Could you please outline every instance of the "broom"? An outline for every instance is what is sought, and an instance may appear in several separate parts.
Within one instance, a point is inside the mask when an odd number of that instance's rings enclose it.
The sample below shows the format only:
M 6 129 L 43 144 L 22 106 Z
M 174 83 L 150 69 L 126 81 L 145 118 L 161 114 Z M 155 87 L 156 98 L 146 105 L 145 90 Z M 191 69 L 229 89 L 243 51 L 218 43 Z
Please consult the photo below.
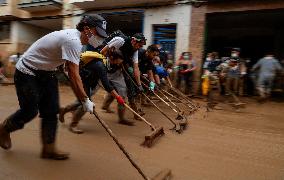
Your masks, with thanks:
M 187 126 L 187 119 L 174 108 L 162 98 L 156 93 L 153 91 L 152 92 L 153 94 L 164 103 L 171 109 L 176 113 L 177 113 L 177 115 L 176 119 L 179 120 L 184 120 L 180 122 L 182 123 L 180 124 L 183 128 L 184 130 Z M 149 88 L 145 83 L 141 82 L 145 87 Z
M 163 92 L 167 94 L 181 103 L 190 108 L 190 112 L 191 114 L 194 110 L 195 111 L 193 107 L 186 103 L 182 101 L 182 100 L 170 93 L 165 90 L 162 89 Z
M 154 107 L 166 117 L 174 126 L 175 127 L 171 128 L 171 130 L 175 130 L 176 132 L 181 133 L 183 130 L 184 129 L 180 127 L 183 127 L 183 123 L 181 122 L 177 123 L 173 120 L 158 107 L 146 94 L 142 92 L 141 94 L 150 102 L 151 102 L 152 105 L 154 105 Z M 125 73 L 136 87 L 138 88 L 138 86 L 131 77 L 125 69 L 123 65 L 122 68 Z
M 143 178 L 145 180 L 169 180 L 171 177 L 171 171 L 170 169 L 166 169 L 162 171 L 153 178 L 150 178 L 145 175 L 145 174 L 137 164 L 130 156 L 129 154 L 124 147 L 119 141 L 118 139 L 112 131 L 108 126 L 103 120 L 99 118 L 98 114 L 97 114 L 94 109 L 93 114 L 97 119 L 103 127 L 112 138 L 120 149 L 124 154 L 128 160 L 129 160 L 132 165 L 139 173 Z M 65 72 L 63 72 L 65 77 L 70 81 L 69 77 L 68 76 Z
M 152 147 L 154 140 L 159 137 L 165 134 L 163 128 L 164 127 L 155 128 L 151 123 L 141 116 L 136 112 L 128 105 L 125 103 L 124 102 L 124 106 L 131 111 L 136 115 L 144 122 L 148 125 L 149 125 L 152 131 L 150 134 L 145 136 L 145 139 L 143 143 L 141 144 L 148 147 Z M 104 90 L 104 87 L 100 85 L 101 86 Z
M 98 114 L 94 111 L 93 113 L 103 127 L 112 138 L 120 149 L 124 154 L 130 162 L 135 169 L 136 167 L 136 169 L 143 178 L 145 180 L 169 180 L 171 176 L 171 171 L 170 169 L 166 169 L 162 171 L 153 178 L 151 178 L 147 177 L 140 167 L 137 164 L 130 156 L 129 154 L 124 147 L 119 141 L 118 139 L 112 131 L 108 126 L 103 120 L 99 118 Z
M 147 120 L 141 116 L 125 103 L 124 106 L 131 111 L 136 115 L 144 122 L 148 125 L 149 125 L 152 131 L 149 135 L 145 136 L 145 141 L 141 144 L 148 147 L 151 147 L 155 139 L 165 134 L 164 131 L 163 127 L 156 128 L 149 122 Z
M 200 107 L 198 106 L 190 100 L 187 96 L 177 89 L 173 87 L 170 87 L 171 90 L 178 95 L 182 97 L 183 97 L 184 101 L 185 99 L 187 103 L 188 102 L 194 109 L 195 110 L 196 110 Z
M 165 97 L 169 102 L 170 103 L 177 109 L 179 113 L 183 115 L 184 113 L 185 112 L 181 110 L 168 96 L 166 96 L 158 87 L 157 91 Z M 147 77 L 142 76 L 141 77 L 149 83 L 151 81 L 146 78 Z

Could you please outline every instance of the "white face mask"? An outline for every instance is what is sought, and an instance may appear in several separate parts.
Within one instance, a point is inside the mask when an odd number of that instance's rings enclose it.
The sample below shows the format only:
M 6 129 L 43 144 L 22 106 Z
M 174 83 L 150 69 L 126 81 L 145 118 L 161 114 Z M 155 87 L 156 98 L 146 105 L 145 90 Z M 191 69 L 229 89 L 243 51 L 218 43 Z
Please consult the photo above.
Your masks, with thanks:
M 207 61 L 211 61 L 212 59 L 208 57 L 206 59 Z
M 102 44 L 104 40 L 105 39 L 99 36 L 96 36 L 92 34 L 90 38 L 89 36 L 88 43 L 94 47 L 95 48 L 96 48 Z
M 185 60 L 188 60 L 189 58 L 189 56 L 185 55 L 183 56 Z
M 238 57 L 238 54 L 236 53 L 232 53 L 232 55 L 230 56 L 234 57 Z

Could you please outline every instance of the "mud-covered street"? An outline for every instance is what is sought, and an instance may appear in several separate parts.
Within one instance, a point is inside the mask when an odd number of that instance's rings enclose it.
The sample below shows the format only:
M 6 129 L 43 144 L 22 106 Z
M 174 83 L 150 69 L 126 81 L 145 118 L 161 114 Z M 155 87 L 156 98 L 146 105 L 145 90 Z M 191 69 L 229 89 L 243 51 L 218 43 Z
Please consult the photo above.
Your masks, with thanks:
M 94 99 L 99 114 L 108 124 L 133 157 L 150 178 L 166 167 L 172 170 L 173 180 L 187 180 L 192 179 L 197 180 L 214 179 L 218 180 L 222 179 L 241 180 L 245 179 L 254 180 L 284 180 L 284 120 L 283 116 L 284 108 L 283 103 L 271 102 L 260 104 L 250 99 L 245 99 L 247 106 L 239 112 L 235 112 L 227 105 L 223 105 L 223 110 L 214 110 L 208 113 L 202 100 L 196 100 L 201 104 L 201 108 L 189 118 L 190 126 L 181 134 L 170 131 L 171 125 L 161 114 L 152 107 L 145 107 L 146 114 L 145 118 L 157 125 L 164 126 L 166 135 L 159 139 L 151 149 L 140 146 L 144 139 L 144 137 L 152 130 L 141 121 L 136 121 L 136 126 L 130 127 L 117 124 L 117 114 L 106 114 L 100 109 L 104 95 L 104 91 L 99 91 Z M 85 115 L 79 127 L 86 131 L 80 135 L 69 132 L 68 127 L 72 114 L 67 114 L 65 124 L 59 124 L 58 138 L 57 144 L 60 149 L 71 153 L 71 159 L 64 161 L 43 160 L 39 158 L 41 146 L 39 135 L 40 123 L 38 118 L 27 124 L 24 130 L 18 131 L 12 134 L 12 149 L 8 151 L 0 149 L 0 179 L 24 180 L 59 180 L 63 179 L 74 180 L 135 180 L 142 179 L 138 173 L 131 165 L 93 115 Z M 19 107 L 14 86 L 0 86 L 0 120 L 2 121 Z M 75 100 L 73 93 L 68 86 L 60 86 L 60 105 L 67 105 Z M 162 106 L 164 111 L 175 117 L 167 107 Z M 116 109 L 116 101 L 111 108 Z M 132 114 L 128 112 L 128 118 L 132 118 Z

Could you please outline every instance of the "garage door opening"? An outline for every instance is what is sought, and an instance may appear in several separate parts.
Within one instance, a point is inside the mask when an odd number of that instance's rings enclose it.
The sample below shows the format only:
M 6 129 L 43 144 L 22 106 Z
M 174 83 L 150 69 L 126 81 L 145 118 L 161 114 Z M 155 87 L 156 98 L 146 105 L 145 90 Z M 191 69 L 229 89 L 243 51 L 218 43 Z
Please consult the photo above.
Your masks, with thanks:
M 220 53 L 220 56 L 230 56 L 230 49 L 233 47 L 241 47 L 241 57 L 250 59 L 254 63 L 260 58 L 264 56 L 265 53 L 270 52 L 274 53 L 279 60 L 284 59 L 284 12 L 282 8 L 278 10 L 268 10 L 254 11 L 222 13 L 213 13 L 207 15 L 207 33 L 206 52 L 216 51 Z
M 124 34 L 130 36 L 136 33 L 143 32 L 143 27 L 144 11 L 142 10 L 131 10 L 133 11 L 117 12 L 105 13 L 101 13 L 102 16 L 106 19 L 107 23 L 107 32 L 108 34 L 112 32 L 117 30 L 121 30 Z

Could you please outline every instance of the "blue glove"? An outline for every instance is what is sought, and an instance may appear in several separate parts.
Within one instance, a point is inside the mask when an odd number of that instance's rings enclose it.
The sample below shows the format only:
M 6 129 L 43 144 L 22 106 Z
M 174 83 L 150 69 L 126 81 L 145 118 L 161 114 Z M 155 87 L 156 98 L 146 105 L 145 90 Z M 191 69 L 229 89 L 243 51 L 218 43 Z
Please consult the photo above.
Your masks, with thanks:
M 151 81 L 149 85 L 149 89 L 152 91 L 154 91 L 156 84 L 155 83 Z

